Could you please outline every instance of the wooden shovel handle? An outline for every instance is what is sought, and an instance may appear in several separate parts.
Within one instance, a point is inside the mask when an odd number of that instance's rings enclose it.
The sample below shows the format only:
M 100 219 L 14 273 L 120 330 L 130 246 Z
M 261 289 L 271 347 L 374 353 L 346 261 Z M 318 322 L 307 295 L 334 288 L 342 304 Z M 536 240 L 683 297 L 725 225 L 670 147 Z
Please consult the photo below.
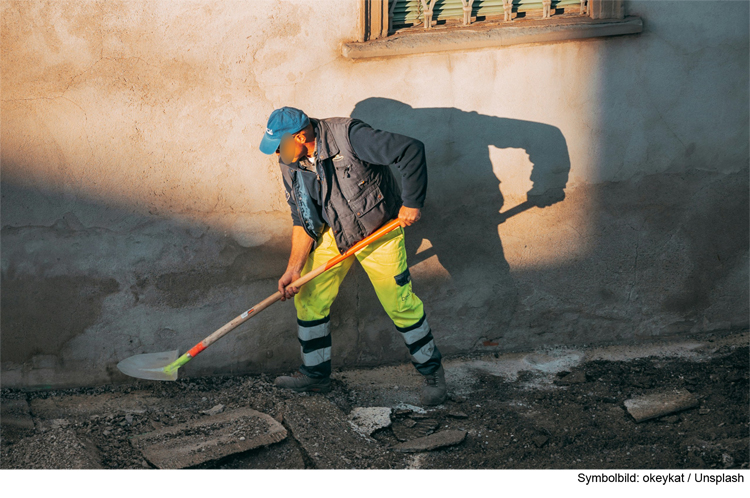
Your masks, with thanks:
M 316 277 L 354 254 L 379 238 L 402 225 L 400 219 L 394 219 L 369 236 L 361 240 L 344 253 L 332 258 L 326 263 L 317 267 L 299 278 L 287 286 L 300 287 Z M 194 357 L 229 332 L 280 299 L 282 294 L 278 291 L 273 294 L 256 305 L 238 316 L 214 332 L 187 352 L 190 357 Z

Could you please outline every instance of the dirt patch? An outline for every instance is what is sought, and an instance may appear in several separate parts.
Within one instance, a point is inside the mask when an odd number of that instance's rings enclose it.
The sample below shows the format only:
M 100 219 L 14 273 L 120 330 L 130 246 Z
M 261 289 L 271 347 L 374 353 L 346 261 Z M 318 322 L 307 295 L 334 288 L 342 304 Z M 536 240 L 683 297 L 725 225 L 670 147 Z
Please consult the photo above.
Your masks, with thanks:
M 151 466 L 129 440 L 135 436 L 210 417 L 201 413 L 223 403 L 228 411 L 248 407 L 279 419 L 290 433 L 285 441 L 200 464 L 198 468 L 509 468 L 532 469 L 561 468 L 642 468 L 646 469 L 711 468 L 747 468 L 750 430 L 748 412 L 749 349 L 746 345 L 723 345 L 702 356 L 651 356 L 619 361 L 598 358 L 551 371 L 530 367 L 511 376 L 504 375 L 503 359 L 468 358 L 462 363 L 455 359 L 451 366 L 486 364 L 489 368 L 472 370 L 475 377 L 455 389 L 444 406 L 422 409 L 408 404 L 418 396 L 419 384 L 407 369 L 392 367 L 394 386 L 360 388 L 359 381 L 367 376 L 361 372 L 339 372 L 334 376 L 332 393 L 324 395 L 297 394 L 277 389 L 269 376 L 211 377 L 164 382 L 136 381 L 134 385 L 41 392 L 2 391 L 1 401 L 27 399 L 36 429 L 13 439 L 6 436 L 18 428 L 2 425 L 2 468 L 68 468 L 72 465 L 109 468 L 142 468 Z M 629 398 L 670 390 L 688 390 L 699 402 L 697 407 L 637 424 L 623 405 Z M 391 407 L 392 424 L 365 437 L 353 431 L 348 416 L 354 407 Z M 445 431 L 466 431 L 466 438 L 456 445 L 408 455 L 394 450 L 401 443 Z M 84 444 L 77 462 L 55 451 L 41 451 L 52 443 L 51 437 L 68 444 Z M 348 385 L 347 378 L 359 379 Z

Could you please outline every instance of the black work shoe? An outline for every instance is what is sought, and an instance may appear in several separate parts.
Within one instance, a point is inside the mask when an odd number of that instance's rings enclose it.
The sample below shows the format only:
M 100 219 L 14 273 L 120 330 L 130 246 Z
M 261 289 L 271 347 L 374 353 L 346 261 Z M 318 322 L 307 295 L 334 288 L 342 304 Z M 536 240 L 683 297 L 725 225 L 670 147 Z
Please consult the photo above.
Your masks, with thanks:
M 296 372 L 291 376 L 280 376 L 275 379 L 275 384 L 277 387 L 294 390 L 296 392 L 315 392 L 326 393 L 331 390 L 331 381 L 329 377 L 321 378 L 312 378 L 300 372 Z
M 441 404 L 446 400 L 447 392 L 444 369 L 443 369 L 442 365 L 433 374 L 425 375 L 425 382 L 421 394 L 421 401 L 423 405 L 431 406 Z

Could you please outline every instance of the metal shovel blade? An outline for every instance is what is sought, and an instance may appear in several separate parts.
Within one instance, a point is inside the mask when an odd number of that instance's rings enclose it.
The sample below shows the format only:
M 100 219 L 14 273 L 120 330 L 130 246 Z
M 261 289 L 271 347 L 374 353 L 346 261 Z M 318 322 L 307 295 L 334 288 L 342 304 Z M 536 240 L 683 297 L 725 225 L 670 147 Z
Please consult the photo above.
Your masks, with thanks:
M 179 354 L 178 350 L 164 352 L 135 355 L 125 359 L 118 363 L 117 367 L 120 371 L 129 376 L 143 379 L 154 380 L 164 380 L 173 381 L 177 380 L 177 369 L 171 372 L 166 372 L 164 368 L 173 362 L 178 358 Z

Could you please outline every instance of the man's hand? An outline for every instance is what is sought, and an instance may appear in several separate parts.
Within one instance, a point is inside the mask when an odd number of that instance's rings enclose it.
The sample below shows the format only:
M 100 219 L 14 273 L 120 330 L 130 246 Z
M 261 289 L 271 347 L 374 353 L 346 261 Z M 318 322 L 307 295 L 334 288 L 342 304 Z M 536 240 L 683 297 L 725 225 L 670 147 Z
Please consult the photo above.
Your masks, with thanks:
M 279 280 L 278 285 L 278 289 L 281 294 L 281 301 L 285 301 L 286 299 L 290 299 L 300 291 L 298 287 L 286 287 L 290 284 L 300 278 L 300 272 L 288 269 L 282 276 Z
M 403 205 L 400 209 L 398 216 L 398 219 L 402 221 L 402 226 L 410 226 L 416 222 L 421 218 L 421 210 L 418 208 L 410 208 Z
M 292 244 L 290 256 L 286 271 L 279 280 L 278 285 L 278 289 L 281 294 L 281 300 L 284 301 L 291 298 L 300 291 L 298 287 L 293 287 L 286 289 L 284 288 L 301 277 L 300 276 L 301 272 L 310 253 L 313 243 L 313 239 L 308 235 L 303 227 L 299 226 L 293 226 L 292 233 Z

